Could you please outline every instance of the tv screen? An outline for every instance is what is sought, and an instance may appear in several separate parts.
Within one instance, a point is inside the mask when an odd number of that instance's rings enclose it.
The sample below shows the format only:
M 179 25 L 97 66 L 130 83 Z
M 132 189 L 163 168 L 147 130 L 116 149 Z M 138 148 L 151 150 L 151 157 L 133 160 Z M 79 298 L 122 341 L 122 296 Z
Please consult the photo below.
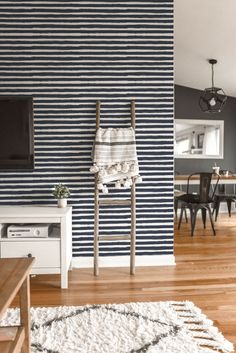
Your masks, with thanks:
M 0 169 L 10 170 L 15 169 L 26 169 L 33 170 L 34 166 L 34 140 L 33 117 L 33 98 L 28 96 L 0 96 Z

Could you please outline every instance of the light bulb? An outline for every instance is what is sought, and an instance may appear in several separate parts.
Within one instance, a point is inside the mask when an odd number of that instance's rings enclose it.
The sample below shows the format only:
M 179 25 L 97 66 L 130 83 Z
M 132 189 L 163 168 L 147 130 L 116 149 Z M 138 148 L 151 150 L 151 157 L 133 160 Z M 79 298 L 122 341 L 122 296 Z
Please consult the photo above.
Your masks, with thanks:
M 216 105 L 216 101 L 214 97 L 212 97 L 209 102 L 210 106 L 215 106 Z

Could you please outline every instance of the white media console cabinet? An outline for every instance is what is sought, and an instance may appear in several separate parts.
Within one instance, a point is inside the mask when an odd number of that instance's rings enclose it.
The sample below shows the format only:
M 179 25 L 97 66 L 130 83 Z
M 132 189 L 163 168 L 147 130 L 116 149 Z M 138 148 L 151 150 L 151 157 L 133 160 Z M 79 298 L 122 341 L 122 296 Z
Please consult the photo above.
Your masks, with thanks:
M 0 228 L 1 232 L 0 241 L 0 258 L 23 257 L 35 257 L 36 260 L 32 269 L 31 274 L 61 274 L 61 288 L 68 288 L 68 271 L 71 267 L 72 255 L 72 207 L 67 207 L 63 208 L 42 206 L 0 206 Z M 38 224 L 43 225 L 50 224 L 50 231 L 48 237 L 43 238 L 37 236 L 7 238 L 7 226 L 14 225 L 34 226 Z

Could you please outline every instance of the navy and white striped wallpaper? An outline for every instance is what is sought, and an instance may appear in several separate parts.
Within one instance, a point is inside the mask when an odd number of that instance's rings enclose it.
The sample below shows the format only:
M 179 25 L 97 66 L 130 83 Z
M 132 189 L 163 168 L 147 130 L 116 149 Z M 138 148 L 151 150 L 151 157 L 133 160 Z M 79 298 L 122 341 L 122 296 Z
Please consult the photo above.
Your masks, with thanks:
M 73 207 L 73 256 L 93 256 L 93 211 L 94 182 L 93 175 L 88 172 L 91 162 L 91 153 L 95 130 L 95 104 L 97 99 L 102 101 L 101 127 L 128 127 L 130 120 L 129 110 L 131 98 L 136 100 L 136 134 L 140 168 L 144 182 L 137 186 L 137 255 L 173 254 L 173 0 L 93 0 L 89 1 L 77 0 L 0 0 L 0 74 L 1 78 L 0 95 L 32 95 L 34 99 L 35 149 L 35 170 L 31 172 L 0 172 L 0 204 L 7 205 L 56 204 L 50 192 L 54 184 L 60 182 L 66 183 L 70 187 L 72 195 L 69 202 Z M 111 210 L 104 208 L 101 212 L 101 233 L 105 234 L 116 233 L 127 234 L 129 230 L 130 213 L 128 209 L 116 206 Z M 103 242 L 101 248 L 101 256 L 129 255 L 129 247 L 127 241 Z M 129 191 L 123 193 L 128 195 Z

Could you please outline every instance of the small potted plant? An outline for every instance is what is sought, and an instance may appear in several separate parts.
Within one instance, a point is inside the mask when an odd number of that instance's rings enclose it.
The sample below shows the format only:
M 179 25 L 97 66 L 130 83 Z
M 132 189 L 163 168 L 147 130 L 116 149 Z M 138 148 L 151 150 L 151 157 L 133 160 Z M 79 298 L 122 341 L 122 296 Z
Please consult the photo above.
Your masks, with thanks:
M 70 195 L 70 191 L 68 187 L 67 186 L 60 183 L 56 185 L 55 184 L 52 194 L 58 201 L 58 207 L 62 208 L 67 206 L 67 199 Z

